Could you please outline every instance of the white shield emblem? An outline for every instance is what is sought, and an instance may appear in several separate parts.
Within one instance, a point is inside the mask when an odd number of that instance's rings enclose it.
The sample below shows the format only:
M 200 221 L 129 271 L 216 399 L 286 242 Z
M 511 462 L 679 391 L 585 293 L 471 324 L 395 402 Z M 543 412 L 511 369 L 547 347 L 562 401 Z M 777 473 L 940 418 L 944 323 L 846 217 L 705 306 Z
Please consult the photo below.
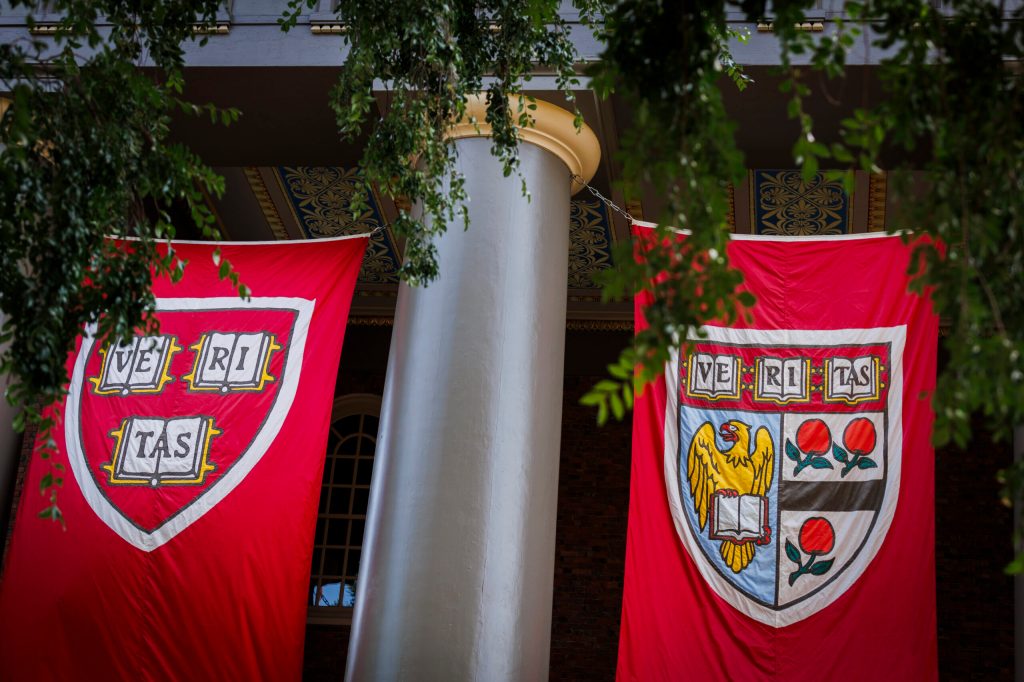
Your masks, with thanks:
M 75 359 L 64 421 L 64 434 L 70 466 L 88 504 L 112 530 L 141 551 L 151 551 L 175 537 L 220 502 L 245 479 L 274 441 L 294 401 L 314 301 L 297 298 L 270 297 L 245 299 L 223 298 L 157 299 L 160 334 L 102 346 L 87 332 Z
M 863 574 L 885 539 L 898 500 L 902 443 L 902 363 L 905 327 L 844 330 L 738 330 L 708 326 L 706 338 L 693 340 L 682 360 L 677 353 L 666 369 L 668 395 L 665 432 L 665 469 L 667 494 L 679 537 L 710 587 L 732 606 L 764 624 L 780 627 L 802 620 L 835 601 Z

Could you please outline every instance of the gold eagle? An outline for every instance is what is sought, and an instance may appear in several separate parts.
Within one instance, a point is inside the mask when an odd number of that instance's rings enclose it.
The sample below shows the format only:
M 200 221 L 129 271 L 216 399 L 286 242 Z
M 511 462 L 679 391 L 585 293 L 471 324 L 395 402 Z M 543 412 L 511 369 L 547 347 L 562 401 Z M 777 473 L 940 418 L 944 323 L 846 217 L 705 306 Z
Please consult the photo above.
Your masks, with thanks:
M 707 421 L 696 431 L 689 448 L 687 472 L 695 509 L 702 532 L 706 528 L 712 496 L 719 490 L 730 491 L 736 495 L 749 494 L 766 496 L 772 483 L 774 463 L 774 445 L 768 430 L 763 426 L 758 428 L 755 435 L 754 450 L 750 451 L 750 425 L 737 420 L 731 420 L 721 425 L 718 434 L 733 445 L 726 451 L 719 450 L 713 425 Z M 727 539 L 721 541 L 720 552 L 726 564 L 737 574 L 753 560 L 755 552 L 754 542 L 750 540 L 738 542 Z M 767 539 L 758 540 L 756 544 L 765 544 L 770 541 L 770 534 Z

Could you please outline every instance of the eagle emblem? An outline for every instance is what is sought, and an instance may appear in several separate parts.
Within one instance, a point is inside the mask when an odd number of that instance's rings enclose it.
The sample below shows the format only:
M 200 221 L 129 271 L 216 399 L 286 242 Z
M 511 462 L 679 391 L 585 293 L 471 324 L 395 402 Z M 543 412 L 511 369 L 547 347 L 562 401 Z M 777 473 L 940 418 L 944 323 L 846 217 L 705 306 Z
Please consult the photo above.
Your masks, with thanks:
M 721 425 L 718 435 L 732 446 L 724 452 L 718 447 L 715 430 L 711 422 L 704 422 L 694 434 L 689 447 L 688 457 L 689 487 L 701 531 L 712 525 L 708 536 L 713 540 L 720 540 L 720 553 L 726 565 L 735 573 L 743 571 L 755 557 L 755 546 L 768 544 L 771 540 L 771 527 L 768 521 L 768 493 L 773 480 L 775 450 L 771 435 L 765 427 L 756 429 L 751 449 L 751 425 L 738 420 L 730 420 Z
M 674 353 L 666 370 L 667 390 L 664 467 L 669 508 L 680 540 L 706 583 L 725 601 L 764 624 L 778 628 L 799 621 L 835 601 L 861 576 L 882 545 L 898 498 L 900 478 L 903 328 L 832 330 L 776 330 L 705 327 L 703 337 L 691 340 L 685 352 Z

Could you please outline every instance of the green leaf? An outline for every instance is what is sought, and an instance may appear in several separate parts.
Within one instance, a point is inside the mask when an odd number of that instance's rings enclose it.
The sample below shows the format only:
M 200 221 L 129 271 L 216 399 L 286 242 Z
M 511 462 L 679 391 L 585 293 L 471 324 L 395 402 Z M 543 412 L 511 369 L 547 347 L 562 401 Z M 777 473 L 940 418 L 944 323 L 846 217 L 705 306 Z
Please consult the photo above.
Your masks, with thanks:
M 1024 552 L 1020 552 L 1015 557 L 1008 565 L 1004 567 L 1004 573 L 1008 575 L 1016 575 L 1024 572 Z
M 785 544 L 785 551 L 788 558 L 792 561 L 796 563 L 801 563 L 801 555 L 798 549 L 793 544 L 789 539 L 786 539 Z
M 865 457 L 860 459 L 857 464 L 858 468 L 863 469 L 875 468 L 878 466 L 874 460 Z
M 834 559 L 831 559 L 823 561 L 818 561 L 812 564 L 809 570 L 811 574 L 819 576 L 824 574 L 830 570 L 834 563 Z
M 810 466 L 815 469 L 834 469 L 833 465 L 828 460 L 823 457 L 819 456 L 813 456 L 810 462 Z
M 788 438 L 785 445 L 785 453 L 787 457 L 795 462 L 801 462 L 801 456 L 800 451 L 795 447 Z
M 605 401 L 605 393 L 594 391 L 592 390 L 582 396 L 579 400 L 579 404 L 586 406 L 597 406 Z
M 625 413 L 625 409 L 621 399 L 617 393 L 613 392 L 608 394 L 610 404 L 612 413 L 616 420 L 621 421 L 623 418 Z
M 45 494 L 50 487 L 54 485 L 54 479 L 52 473 L 46 472 L 42 477 L 39 485 L 41 494 Z
M 615 364 L 607 366 L 608 371 L 614 378 L 625 380 L 631 379 L 631 368 L 626 368 Z
M 808 155 L 805 158 L 802 168 L 802 178 L 805 182 L 809 182 L 814 178 L 818 171 L 819 165 L 818 159 L 814 156 Z
M 833 457 L 838 461 L 844 463 L 844 464 L 848 462 L 848 453 L 842 448 L 835 443 L 833 443 Z

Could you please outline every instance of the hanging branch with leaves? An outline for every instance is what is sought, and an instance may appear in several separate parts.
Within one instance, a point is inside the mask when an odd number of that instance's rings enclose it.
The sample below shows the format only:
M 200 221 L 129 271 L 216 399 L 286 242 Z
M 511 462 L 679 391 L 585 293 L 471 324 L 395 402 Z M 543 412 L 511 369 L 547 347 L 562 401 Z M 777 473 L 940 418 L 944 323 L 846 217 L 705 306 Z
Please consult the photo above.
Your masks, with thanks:
M 46 11 L 63 17 L 52 36 L 0 45 L 0 86 L 11 95 L 0 122 L 0 309 L 5 315 L 0 333 L 0 374 L 9 376 L 5 399 L 21 408 L 16 427 L 31 425 L 39 429 L 39 456 L 48 460 L 55 444 L 49 434 L 57 417 L 47 407 L 62 398 L 67 382 L 65 361 L 83 327 L 95 324 L 100 340 L 154 332 L 152 275 L 180 278 L 186 265 L 169 249 L 159 249 L 176 235 L 169 213 L 173 204 L 183 203 L 206 238 L 218 238 L 203 192 L 220 196 L 224 181 L 184 146 L 167 141 L 172 112 L 208 116 L 224 125 L 237 119 L 239 112 L 194 104 L 183 98 L 183 43 L 192 39 L 194 25 L 213 22 L 219 3 L 215 0 L 187 2 L 135 2 L 68 0 L 46 3 Z M 66 472 L 55 462 L 39 490 L 49 502 L 39 516 L 61 520 L 56 494 Z M 40 13 L 43 3 L 15 1 L 11 4 Z M 228 263 L 222 273 L 246 293 Z M 108 235 L 134 239 L 129 245 L 108 240 Z M 143 61 L 153 68 L 141 71 Z

